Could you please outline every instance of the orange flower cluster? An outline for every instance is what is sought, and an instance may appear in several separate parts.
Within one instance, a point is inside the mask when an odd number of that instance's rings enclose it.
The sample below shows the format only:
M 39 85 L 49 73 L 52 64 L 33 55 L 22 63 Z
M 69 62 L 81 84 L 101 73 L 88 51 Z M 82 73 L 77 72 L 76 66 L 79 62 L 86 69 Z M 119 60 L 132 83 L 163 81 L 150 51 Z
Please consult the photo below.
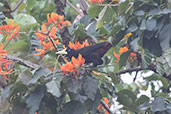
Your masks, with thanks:
M 105 1 L 103 0 L 89 0 L 91 4 L 92 3 L 103 3 Z
M 47 50 L 55 50 L 55 48 L 52 42 L 53 41 L 55 45 L 57 45 L 61 43 L 58 40 L 58 36 L 57 38 L 56 34 L 58 30 L 59 29 L 60 29 L 67 26 L 71 26 L 71 23 L 68 21 L 64 21 L 64 16 L 59 15 L 53 12 L 53 14 L 52 12 L 50 17 L 48 13 L 47 16 L 48 23 L 44 23 L 41 27 L 41 31 L 39 28 L 37 33 L 36 31 L 35 33 L 38 38 L 37 39 L 38 41 L 39 39 L 43 47 L 42 49 L 37 49 L 35 50 L 40 52 L 35 54 L 33 55 L 42 55 L 44 57 Z M 51 24 L 51 26 L 47 29 L 46 25 L 48 25 Z
M 0 34 L 9 36 L 6 38 L 9 39 L 14 39 L 16 42 L 16 38 L 19 37 L 18 30 L 19 32 L 20 28 L 17 24 L 15 26 L 12 19 L 10 19 L 11 23 L 9 23 L 6 25 L 4 25 L 0 26 Z
M 84 64 L 85 60 L 82 56 L 83 55 L 79 54 L 78 58 L 72 57 L 71 61 L 73 62 L 71 63 L 67 61 L 68 62 L 64 65 L 62 66 L 61 64 L 60 67 L 61 70 L 64 74 L 69 73 L 76 73 L 77 72 L 77 68 L 78 69 Z
M 44 24 L 47 25 L 52 24 L 52 23 L 57 25 L 58 28 L 61 29 L 61 25 L 63 27 L 71 26 L 71 23 L 70 22 L 66 20 L 64 22 L 64 16 L 63 15 L 59 15 L 53 12 L 51 13 L 51 17 L 49 13 L 47 14 L 47 18 L 48 22 Z
M 121 47 L 119 51 L 120 55 L 116 54 L 118 53 L 114 52 L 113 53 L 117 60 L 115 60 L 116 64 L 120 58 L 121 57 L 119 56 L 125 52 L 129 51 L 129 49 L 125 46 L 123 47 Z M 130 55 L 129 59 L 131 57 L 136 57 L 136 53 L 131 52 Z
M 12 69 L 8 66 L 12 64 L 12 61 L 8 60 L 4 58 L 7 52 L 6 50 L 3 50 L 3 44 L 0 44 L 0 75 L 3 75 L 5 79 L 9 80 L 8 79 L 6 76 L 8 74 L 12 72 L 14 70 Z
M 89 46 L 89 42 L 88 44 L 87 40 L 86 40 L 81 44 L 78 42 L 73 43 L 69 42 L 69 46 L 68 44 L 69 48 L 77 50 L 78 49 L 80 49 L 84 47 Z
M 101 104 L 96 108 L 100 111 L 98 112 L 104 112 L 104 109 L 102 104 Z M 108 104 L 108 98 L 107 97 L 103 97 L 103 99 L 106 105 L 110 108 L 111 105 Z M 105 114 L 109 114 L 109 112 L 107 110 Z

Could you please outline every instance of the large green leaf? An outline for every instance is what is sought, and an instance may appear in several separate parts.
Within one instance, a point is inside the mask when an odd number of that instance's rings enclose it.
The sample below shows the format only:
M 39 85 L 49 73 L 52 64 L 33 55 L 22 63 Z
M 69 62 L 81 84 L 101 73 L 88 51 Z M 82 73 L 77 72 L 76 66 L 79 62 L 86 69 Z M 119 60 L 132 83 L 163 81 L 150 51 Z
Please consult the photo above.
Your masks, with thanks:
M 4 102 L 10 95 L 10 90 L 13 86 L 13 84 L 6 86 L 3 90 L 0 95 L 1 102 Z
M 74 41 L 77 41 L 80 37 L 83 41 L 87 35 L 86 36 L 85 30 L 83 24 L 78 24 L 77 28 L 73 31 L 75 36 Z
M 28 97 L 27 96 L 26 103 L 29 109 L 29 114 L 35 114 L 35 113 L 39 108 L 41 101 L 44 95 L 45 88 L 42 86 L 37 87 Z
M 123 90 L 128 92 L 126 92 L 126 93 L 121 91 L 117 93 L 118 98 L 117 99 L 118 102 L 124 105 L 124 109 L 125 107 L 126 109 L 134 112 L 137 113 L 139 112 L 139 110 L 132 100 L 132 98 L 130 97 L 133 97 L 129 95 L 132 95 L 129 93 L 133 93 L 132 92 L 128 90 Z M 128 93 L 130 94 L 125 94 Z
M 97 15 L 98 17 L 98 15 L 103 8 L 103 6 L 91 6 L 88 11 L 88 13 L 91 18 L 95 18 Z
M 21 52 L 25 51 L 29 51 L 30 48 L 28 47 L 30 46 L 29 43 L 24 40 L 18 40 L 18 41 L 9 45 L 8 45 L 7 49 L 10 50 L 7 52 L 11 53 L 18 52 L 19 51 L 23 51 Z
M 156 26 L 157 21 L 154 19 L 150 19 L 146 20 L 146 27 L 148 31 L 152 31 Z
M 57 97 L 60 97 L 61 96 L 60 87 L 60 81 L 59 83 L 56 79 L 56 81 L 53 80 L 49 82 L 46 84 L 47 90 L 47 92 L 49 92 L 53 95 Z
M 126 12 L 130 5 L 129 2 L 129 0 L 125 0 L 127 1 L 120 3 L 118 7 L 118 11 L 119 15 L 122 15 Z
M 77 101 L 71 101 L 65 104 L 63 109 L 62 114 L 83 114 L 84 110 L 84 109 L 81 103 Z
M 169 49 L 171 40 L 171 23 L 167 24 L 162 28 L 162 29 L 159 34 L 160 43 L 162 48 L 162 50 L 166 50 Z
M 156 56 L 161 56 L 162 54 L 162 50 L 159 39 L 154 37 L 153 35 L 153 38 L 149 39 L 147 38 L 143 38 L 143 48 L 145 48 L 149 50 L 150 52 Z
M 90 99 L 87 100 L 85 104 L 87 109 L 90 111 L 92 111 L 92 113 L 96 113 L 97 109 L 97 108 L 100 104 L 102 96 L 101 95 L 99 89 L 96 94 L 95 99 L 93 101 Z
M 145 95 L 141 95 L 137 100 L 136 98 L 135 104 L 138 106 L 150 100 L 149 97 L 148 97 Z
M 114 35 L 118 32 L 123 28 L 123 26 L 118 24 L 115 24 L 112 28 L 111 33 L 110 31 L 110 36 Z
M 97 90 L 97 80 L 92 78 L 93 77 L 85 77 L 84 80 L 83 84 L 83 88 L 85 92 L 85 93 L 90 99 L 94 100 Z
M 119 68 L 120 68 L 126 65 L 128 58 L 130 55 L 131 51 L 128 51 L 126 52 L 122 54 L 121 54 L 119 62 Z
M 71 92 L 77 93 L 81 88 L 82 82 L 81 84 L 81 80 L 75 79 L 69 79 L 67 83 L 67 89 Z
M 133 103 L 136 99 L 136 96 L 132 91 L 126 89 L 119 91 L 118 95 L 119 94 L 124 94 L 128 96 L 131 100 Z
M 14 22 L 15 20 L 20 27 L 20 31 L 25 31 L 34 27 L 38 25 L 36 20 L 33 16 L 26 14 L 19 14 L 14 16 Z
M 165 102 L 163 97 L 159 96 L 155 98 L 151 105 L 151 111 L 154 113 L 159 111 L 163 111 L 167 109 L 166 108 Z
M 113 9 L 111 7 L 105 6 L 99 14 L 97 21 L 97 27 L 95 28 L 101 28 L 102 27 L 106 24 L 107 24 L 112 21 L 112 19 L 113 15 L 110 15 L 114 13 Z
M 38 68 L 35 72 L 32 79 L 29 81 L 29 84 L 35 84 L 39 78 L 43 76 L 47 76 L 52 73 L 48 68 L 46 68 L 40 67 L 42 68 Z

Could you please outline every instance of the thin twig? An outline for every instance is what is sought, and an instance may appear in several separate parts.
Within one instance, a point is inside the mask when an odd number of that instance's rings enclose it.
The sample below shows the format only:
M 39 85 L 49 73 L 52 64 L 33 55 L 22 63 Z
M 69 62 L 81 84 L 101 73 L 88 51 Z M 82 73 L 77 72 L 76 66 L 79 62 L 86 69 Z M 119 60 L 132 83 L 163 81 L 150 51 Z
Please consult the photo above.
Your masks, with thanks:
M 67 0 L 66 0 L 66 4 L 74 9 L 79 15 L 83 15 L 83 14 L 80 10 L 80 9 L 75 6 Z
M 102 99 L 101 102 L 101 103 L 106 110 L 107 111 L 109 112 L 107 113 L 113 114 L 111 110 L 109 108 Z
M 118 6 L 118 4 L 93 4 L 96 6 L 112 6 L 110 7 Z
M 11 12 L 13 12 L 17 10 L 20 5 L 21 5 L 24 0 L 20 0 L 14 9 L 11 10 Z

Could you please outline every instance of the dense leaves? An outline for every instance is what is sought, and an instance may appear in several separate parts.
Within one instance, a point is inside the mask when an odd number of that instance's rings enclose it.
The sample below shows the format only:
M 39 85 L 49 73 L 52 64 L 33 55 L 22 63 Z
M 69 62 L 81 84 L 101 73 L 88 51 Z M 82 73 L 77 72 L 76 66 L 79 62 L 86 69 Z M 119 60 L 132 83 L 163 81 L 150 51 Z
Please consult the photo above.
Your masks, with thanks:
M 76 0 L 67 0 L 64 2 L 61 0 L 27 0 L 23 2 L 22 0 L 14 0 L 9 2 L 8 0 L 0 0 L 0 113 L 5 114 L 15 113 L 32 114 L 82 114 L 86 113 L 95 114 L 95 113 L 102 114 L 112 111 L 112 113 L 122 113 L 127 114 L 138 113 L 171 114 L 171 98 L 170 94 L 171 90 L 171 16 L 170 1 L 162 0 L 106 0 L 102 1 Z M 82 44 L 86 41 L 90 45 L 102 42 L 110 42 L 112 46 L 100 60 L 100 65 L 85 64 L 84 59 L 74 58 L 70 60 L 62 53 L 63 48 L 69 52 L 67 43 L 80 48 L 88 46 Z M 91 57 L 91 55 L 102 55 L 100 49 L 86 55 L 94 60 L 98 60 L 98 56 Z M 107 99 L 108 103 L 103 102 L 103 98 Z M 60 15 L 53 12 L 58 12 L 66 16 Z M 65 41 L 69 39 L 70 43 Z M 121 51 L 124 47 L 125 51 Z M 88 49 L 89 53 L 92 50 Z M 72 58 L 72 53 L 69 58 Z M 70 37 L 67 39 L 66 36 Z

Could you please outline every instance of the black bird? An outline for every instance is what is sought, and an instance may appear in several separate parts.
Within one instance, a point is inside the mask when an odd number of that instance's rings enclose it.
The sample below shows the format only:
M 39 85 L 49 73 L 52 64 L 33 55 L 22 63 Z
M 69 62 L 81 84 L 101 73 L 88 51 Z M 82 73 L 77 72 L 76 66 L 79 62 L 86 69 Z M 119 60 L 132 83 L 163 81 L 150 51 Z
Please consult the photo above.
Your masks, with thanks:
M 66 51 L 67 52 L 66 55 L 71 61 L 72 56 L 73 57 L 77 58 L 79 54 L 81 54 L 85 60 L 85 63 L 93 63 L 94 68 L 95 66 L 103 64 L 103 62 L 102 58 L 107 51 L 112 47 L 112 44 L 108 42 L 101 42 L 103 43 L 98 43 L 94 45 L 87 46 L 77 50 L 71 49 L 68 47 Z

